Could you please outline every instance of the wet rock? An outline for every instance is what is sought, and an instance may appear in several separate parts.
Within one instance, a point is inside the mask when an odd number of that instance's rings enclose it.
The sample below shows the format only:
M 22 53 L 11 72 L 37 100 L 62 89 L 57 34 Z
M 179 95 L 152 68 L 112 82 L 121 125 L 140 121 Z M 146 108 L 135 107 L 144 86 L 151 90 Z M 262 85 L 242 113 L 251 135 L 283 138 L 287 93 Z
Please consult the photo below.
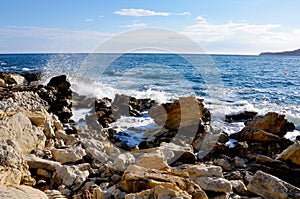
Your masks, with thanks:
M 33 187 L 22 185 L 18 185 L 20 186 L 14 186 L 10 187 L 0 186 L 0 190 L 1 196 L 2 198 L 19 199 L 20 197 L 23 199 L 31 199 L 35 198 L 42 199 L 48 199 L 47 195 L 41 191 L 37 189 L 31 188 Z
M 71 147 L 63 149 L 53 149 L 51 150 L 52 154 L 54 160 L 63 164 L 64 163 L 74 163 L 78 161 L 83 159 L 83 158 L 86 154 L 84 149 L 80 146 L 75 146 Z
M 28 154 L 34 149 L 38 147 L 43 148 L 45 143 L 45 137 L 43 132 L 35 126 L 32 125 L 30 119 L 24 115 L 25 114 L 18 112 L 20 113 L 17 113 L 11 117 L 7 117 L 1 120 L 0 121 L 0 127 L 1 125 L 0 134 L 0 140 L 5 140 L 9 139 L 14 140 L 15 144 L 16 142 L 20 148 L 22 153 L 24 154 Z
M 217 177 L 201 177 L 193 180 L 196 184 L 197 184 L 204 190 L 210 191 L 219 192 L 231 193 L 232 191 L 232 187 L 231 182 L 223 178 Z
M 299 141 L 297 142 L 296 142 L 285 150 L 280 154 L 278 155 L 277 159 L 282 160 L 286 160 L 284 161 L 288 160 L 297 165 L 300 165 L 300 141 Z
M 53 113 L 58 116 L 61 122 L 66 123 L 67 123 L 72 115 L 72 101 L 71 103 L 72 96 L 72 92 L 70 88 L 70 84 L 67 79 L 66 75 L 62 75 L 60 76 L 54 77 L 48 82 L 47 87 L 43 87 L 38 90 L 38 92 L 39 96 L 46 101 L 47 101 L 50 106 L 48 110 L 48 112 Z
M 291 198 L 297 199 L 295 198 L 300 198 L 300 189 L 291 185 L 284 181 L 276 177 L 261 171 L 257 171 L 247 187 L 249 191 L 253 193 L 263 197 L 264 198 L 275 198 L 282 199 Z
M 257 112 L 253 111 L 245 111 L 237 114 L 231 115 L 225 115 L 225 121 L 228 122 L 237 122 L 248 121 L 246 120 L 251 119 L 258 114 Z
M 280 115 L 277 113 L 273 112 L 269 112 L 264 116 L 257 116 L 250 120 L 245 123 L 245 125 L 246 127 L 257 128 L 259 129 L 278 136 L 281 137 L 282 137 L 288 132 L 286 131 L 291 131 L 295 129 L 295 128 L 294 124 L 289 122 L 286 120 L 284 115 Z
M 208 122 L 210 122 L 211 116 L 209 111 L 205 108 L 203 104 L 203 100 L 197 99 L 194 97 L 182 97 L 177 100 L 173 101 L 175 102 L 162 104 L 158 106 L 153 106 L 149 111 L 150 115 L 158 125 L 166 127 L 168 129 L 178 130 L 180 126 L 181 127 L 188 126 L 194 128 L 193 130 L 197 131 L 199 124 Z

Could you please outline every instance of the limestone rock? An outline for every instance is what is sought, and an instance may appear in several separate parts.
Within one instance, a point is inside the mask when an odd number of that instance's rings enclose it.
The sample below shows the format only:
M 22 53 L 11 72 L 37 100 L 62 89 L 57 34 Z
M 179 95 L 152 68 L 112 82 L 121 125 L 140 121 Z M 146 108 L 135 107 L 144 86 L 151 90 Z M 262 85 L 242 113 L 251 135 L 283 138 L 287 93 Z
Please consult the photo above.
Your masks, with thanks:
M 125 195 L 125 199 L 136 199 L 141 198 L 141 199 L 145 198 L 149 198 L 166 199 L 173 199 L 177 198 L 184 199 L 190 199 L 193 197 L 187 193 L 183 191 L 179 191 L 169 188 L 161 186 L 156 186 L 156 187 L 142 191 L 138 193 L 134 193 Z
M 204 106 L 202 102 L 204 100 L 199 100 L 194 97 L 182 97 L 178 99 L 180 100 L 176 100 L 172 103 L 167 103 L 157 106 L 153 106 L 149 111 L 150 115 L 158 125 L 163 126 L 169 129 L 177 130 L 180 126 L 189 125 L 198 128 L 200 122 L 199 118 L 204 122 L 210 122 L 210 113 Z
M 63 164 L 64 163 L 73 163 L 78 161 L 82 159 L 86 154 L 84 149 L 80 146 L 75 146 L 73 147 L 61 149 L 52 149 L 52 155 L 54 160 L 59 162 Z
M 54 173 L 54 175 L 53 180 L 58 181 L 60 181 L 62 185 L 63 184 L 69 187 L 71 187 L 72 190 L 75 190 L 79 188 L 84 182 L 87 178 L 89 174 L 89 171 L 86 170 L 82 171 L 79 168 L 79 167 L 72 165 L 73 166 L 61 165 L 63 166 L 59 166 Z
M 263 197 L 264 198 L 269 198 L 288 199 L 286 198 L 295 199 L 300 198 L 300 189 L 287 183 L 287 182 L 283 181 L 280 179 L 269 174 L 265 173 L 261 171 L 257 171 L 247 187 L 249 191 L 253 193 Z
M 19 169 L 8 167 L 4 167 L 0 166 L 0 185 L 9 186 L 14 186 L 19 185 L 22 179 L 23 174 L 22 173 Z M 0 194 L 1 196 L 1 192 Z
M 18 185 L 20 186 L 16 186 L 8 187 L 0 186 L 0 194 L 1 198 L 18 199 L 20 199 L 20 197 L 23 199 L 48 199 L 47 195 L 41 191 L 37 189 L 31 188 L 33 187 L 22 185 Z
M 243 195 L 248 195 L 249 193 L 246 186 L 245 185 L 242 180 L 232 180 L 230 181 L 234 191 L 238 194 Z
M 124 191 L 131 193 L 139 192 L 144 190 L 153 188 L 157 186 L 161 186 L 178 191 L 183 190 L 181 191 L 193 192 L 194 190 L 188 175 L 186 172 L 169 172 L 161 171 L 153 169 L 148 169 L 134 165 L 130 165 L 125 171 L 122 177 L 122 181 L 120 182 L 119 187 Z
M 36 169 L 44 169 L 48 171 L 54 171 L 58 168 L 61 167 L 61 164 L 57 162 L 40 158 L 37 157 L 33 155 L 29 155 L 24 157 L 25 160 L 29 166 L 29 168 Z
M 211 165 L 198 164 L 196 165 L 182 165 L 177 168 L 178 169 L 183 171 L 189 173 L 191 179 L 194 180 L 204 176 L 209 177 L 223 177 L 222 170 L 223 169 L 219 166 Z
M 129 165 L 134 163 L 135 161 L 135 157 L 130 153 L 122 153 L 118 155 L 117 156 L 114 160 L 114 168 L 119 171 L 122 171 L 126 169 Z
M 146 168 L 152 169 L 163 170 L 170 170 L 170 168 L 166 161 L 165 160 L 161 155 L 155 154 L 151 153 L 153 154 L 145 154 L 138 159 L 136 164 L 139 166 Z
M 278 155 L 277 159 L 285 160 L 289 160 L 295 164 L 300 165 L 300 141 L 299 141 L 297 142 L 296 142 L 285 150 L 279 155 Z
M 22 76 L 18 74 L 7 74 L 9 75 L 5 76 L 5 80 L 8 84 L 12 84 L 23 85 L 28 84 L 27 80 Z
M 47 118 L 47 114 L 45 112 L 41 111 L 24 111 L 24 112 L 22 111 L 30 120 L 34 125 L 39 127 L 40 126 L 44 125 Z
M 6 87 L 7 86 L 5 80 L 1 78 L 0 79 L 0 87 Z
M 241 141 L 260 142 L 272 142 L 279 141 L 280 139 L 280 137 L 274 134 L 259 129 L 255 127 L 249 127 L 247 126 L 244 128 L 239 132 L 231 135 L 230 137 L 234 139 Z
M 43 192 L 47 195 L 48 199 L 67 199 L 60 191 L 56 190 L 46 190 Z
M 24 154 L 28 154 L 34 149 L 38 147 L 44 148 L 43 147 L 45 143 L 45 137 L 43 132 L 36 127 L 31 124 L 31 122 L 28 117 L 27 117 L 22 113 L 17 113 L 11 117 L 4 118 L 3 120 L 0 120 L 0 141 L 10 139 L 17 143 L 21 149 L 22 153 Z
M 277 113 L 273 112 L 269 112 L 264 116 L 257 116 L 250 120 L 245 123 L 245 126 L 253 128 L 254 127 L 272 134 L 277 135 L 280 137 L 284 136 L 287 132 L 288 131 L 292 130 L 296 127 L 294 125 L 286 120 L 284 115 L 280 115 Z
M 193 180 L 196 184 L 197 184 L 204 190 L 218 192 L 223 192 L 228 193 L 232 192 L 232 187 L 231 182 L 223 178 L 217 177 L 201 177 Z

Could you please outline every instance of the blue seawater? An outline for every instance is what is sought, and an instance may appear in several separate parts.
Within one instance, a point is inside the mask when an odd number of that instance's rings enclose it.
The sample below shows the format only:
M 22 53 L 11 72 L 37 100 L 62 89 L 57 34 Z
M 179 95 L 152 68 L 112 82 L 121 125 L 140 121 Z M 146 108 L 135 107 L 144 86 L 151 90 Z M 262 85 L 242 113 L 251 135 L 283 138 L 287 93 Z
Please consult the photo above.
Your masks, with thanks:
M 53 75 L 64 73 L 70 76 L 73 90 L 81 94 L 113 98 L 116 93 L 123 93 L 133 95 L 137 97 L 150 97 L 160 102 L 168 101 L 184 95 L 194 95 L 205 99 L 206 104 L 212 112 L 220 128 L 229 133 L 235 132 L 242 128 L 243 124 L 227 124 L 224 120 L 225 114 L 232 114 L 247 110 L 257 111 L 261 114 L 272 111 L 286 115 L 289 120 L 295 123 L 297 129 L 292 136 L 299 134 L 300 126 L 300 57 L 284 56 L 255 56 L 233 55 L 188 55 L 166 54 L 144 54 L 140 53 L 132 54 L 58 54 L 0 54 L 0 71 L 28 73 L 42 72 L 45 76 L 45 81 Z

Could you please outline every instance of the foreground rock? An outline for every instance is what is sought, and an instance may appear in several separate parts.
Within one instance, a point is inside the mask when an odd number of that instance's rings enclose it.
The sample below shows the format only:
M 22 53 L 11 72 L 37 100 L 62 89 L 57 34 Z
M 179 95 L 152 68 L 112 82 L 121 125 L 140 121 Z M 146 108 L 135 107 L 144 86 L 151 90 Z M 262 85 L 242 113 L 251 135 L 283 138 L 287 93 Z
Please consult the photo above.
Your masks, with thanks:
M 296 199 L 300 198 L 300 189 L 289 184 L 273 176 L 268 174 L 261 171 L 257 171 L 254 176 L 250 182 L 247 187 L 249 191 L 253 193 L 261 196 L 264 198 L 272 198 L 285 199 L 289 198 L 292 199 Z
M 2 140 L 4 141 L 10 139 L 10 140 L 14 140 L 22 150 L 23 154 L 28 154 L 34 149 L 38 147 L 39 147 L 43 148 L 45 143 L 45 137 L 43 132 L 31 123 L 30 119 L 24 115 L 25 114 L 19 112 L 14 115 L 10 117 L 5 117 L 4 119 L 0 120 L 0 141 Z
M 22 198 L 23 199 L 48 199 L 47 195 L 41 191 L 37 189 L 35 189 L 29 186 L 19 185 L 21 186 L 8 187 L 0 186 L 0 196 L 1 198 L 18 199 Z

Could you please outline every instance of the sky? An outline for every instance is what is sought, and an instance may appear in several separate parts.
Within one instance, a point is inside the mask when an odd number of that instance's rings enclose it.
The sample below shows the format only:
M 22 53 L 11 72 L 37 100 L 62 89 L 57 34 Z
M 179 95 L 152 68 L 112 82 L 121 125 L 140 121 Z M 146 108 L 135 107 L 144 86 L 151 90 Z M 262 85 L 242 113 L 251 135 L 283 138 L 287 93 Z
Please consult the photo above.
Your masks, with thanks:
M 151 28 L 159 28 L 174 31 L 187 37 L 194 41 L 207 53 L 224 54 L 259 54 L 260 52 L 294 50 L 300 48 L 300 1 L 296 0 L 181 0 L 114 0 L 110 1 L 96 0 L 1 0 L 0 25 L 0 53 L 37 53 L 60 52 L 92 52 L 98 45 L 123 33 L 134 29 Z

